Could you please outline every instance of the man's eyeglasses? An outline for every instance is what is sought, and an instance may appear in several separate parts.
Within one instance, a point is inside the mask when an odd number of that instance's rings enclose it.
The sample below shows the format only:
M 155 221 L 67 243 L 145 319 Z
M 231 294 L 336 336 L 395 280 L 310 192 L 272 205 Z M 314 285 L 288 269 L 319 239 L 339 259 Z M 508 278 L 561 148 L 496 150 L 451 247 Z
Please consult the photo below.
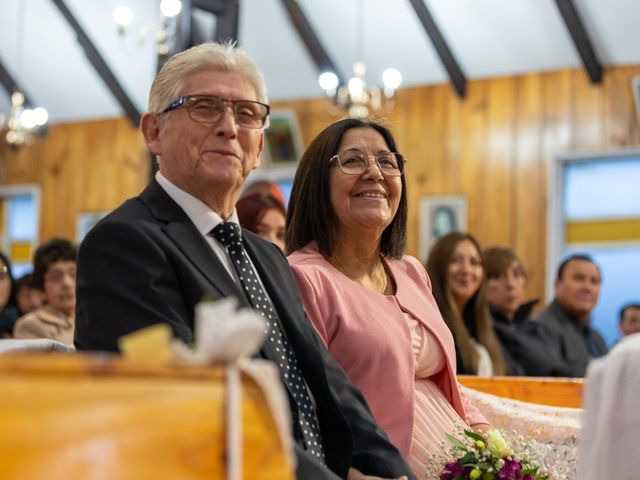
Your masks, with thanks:
M 251 129 L 258 129 L 264 127 L 267 118 L 270 112 L 270 106 L 257 101 L 241 100 L 230 100 L 215 96 L 201 95 L 191 95 L 182 97 L 174 101 L 164 110 L 160 113 L 165 113 L 182 106 L 186 106 L 189 117 L 195 122 L 211 124 L 216 123 L 222 118 L 227 105 L 230 105 L 238 126 Z
M 383 152 L 376 155 L 369 155 L 357 150 L 351 150 L 331 157 L 330 162 L 336 161 L 342 173 L 349 175 L 361 175 L 367 170 L 369 163 L 369 157 L 373 159 L 383 175 L 391 177 L 397 177 L 402 175 L 406 159 L 403 155 L 393 152 Z

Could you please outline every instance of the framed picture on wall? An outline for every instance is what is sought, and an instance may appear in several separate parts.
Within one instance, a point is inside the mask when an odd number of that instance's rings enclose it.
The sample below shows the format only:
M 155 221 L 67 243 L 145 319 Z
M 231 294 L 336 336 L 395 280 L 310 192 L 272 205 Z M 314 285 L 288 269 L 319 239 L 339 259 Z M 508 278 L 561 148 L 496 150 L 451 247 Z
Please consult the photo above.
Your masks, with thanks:
M 639 124 L 640 124 L 640 75 L 638 75 L 633 77 L 631 81 L 634 100 L 635 104 L 636 112 Z
M 428 255 L 429 250 L 435 241 L 441 237 L 452 231 L 466 231 L 467 227 L 467 202 L 465 197 L 461 195 L 455 195 L 451 196 L 426 196 L 421 199 L 420 208 L 420 257 L 424 262 Z
M 302 154 L 303 148 L 303 143 L 296 115 L 293 110 L 274 110 L 269 117 L 269 126 L 265 131 L 265 145 L 263 155 L 263 161 L 266 168 L 280 168 L 295 167 Z

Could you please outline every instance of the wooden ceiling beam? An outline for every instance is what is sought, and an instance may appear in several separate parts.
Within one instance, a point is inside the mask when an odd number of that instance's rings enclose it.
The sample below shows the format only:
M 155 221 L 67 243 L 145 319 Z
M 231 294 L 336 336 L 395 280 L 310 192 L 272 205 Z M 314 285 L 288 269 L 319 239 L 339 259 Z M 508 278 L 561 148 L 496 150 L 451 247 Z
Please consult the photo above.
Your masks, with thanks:
M 16 81 L 9 72 L 6 68 L 0 59 L 0 82 L 8 93 L 9 97 L 11 97 L 12 93 L 16 91 L 20 91 L 24 96 L 24 108 L 34 108 L 30 101 L 29 96 L 25 92 L 23 88 L 18 85 Z
M 598 59 L 592 42 L 573 1 L 574 0 L 556 0 L 556 4 L 574 43 L 578 51 L 586 71 L 590 79 L 593 84 L 598 84 L 602 81 L 603 73 L 603 69 Z
M 340 85 L 345 84 L 345 79 L 338 69 L 336 65 L 330 57 L 301 8 L 297 0 L 282 0 L 282 3 L 285 8 L 289 18 L 315 64 L 319 72 L 331 71 L 337 75 Z
M 192 8 L 196 8 L 204 10 L 217 16 L 225 13 L 229 0 L 191 0 Z M 231 0 L 236 3 L 236 0 Z
M 214 38 L 215 42 L 223 42 L 230 41 L 238 43 L 239 15 L 239 0 L 227 0 L 225 9 L 216 15 L 216 30 Z
M 460 98 L 464 98 L 466 94 L 466 78 L 454 56 L 429 10 L 423 0 L 409 0 L 433 45 L 446 71 L 455 90 Z
M 141 115 L 130 98 L 124 90 L 118 80 L 79 23 L 75 17 L 65 4 L 63 0 L 52 0 L 63 16 L 77 35 L 77 39 L 90 62 L 117 100 L 131 122 L 135 126 L 139 125 Z

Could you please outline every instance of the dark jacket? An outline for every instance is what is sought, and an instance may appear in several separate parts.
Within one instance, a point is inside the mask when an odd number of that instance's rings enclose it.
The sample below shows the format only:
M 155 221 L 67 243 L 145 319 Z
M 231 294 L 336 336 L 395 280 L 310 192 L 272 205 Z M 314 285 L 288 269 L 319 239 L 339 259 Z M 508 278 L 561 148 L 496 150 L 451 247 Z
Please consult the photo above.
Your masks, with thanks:
M 607 348 L 603 338 L 588 322 L 582 322 L 573 318 L 555 300 L 543 309 L 535 319 L 550 337 L 556 350 L 565 362 L 569 372 L 569 376 L 578 377 L 584 377 L 588 363 L 592 358 L 601 356 L 607 353 Z M 589 343 L 591 343 L 594 354 L 590 353 Z
M 245 297 L 186 214 L 157 183 L 154 179 L 140 196 L 127 201 L 97 224 L 86 236 L 79 249 L 78 263 L 75 343 L 78 349 L 118 351 L 117 341 L 120 336 L 156 323 L 165 323 L 171 326 L 176 337 L 193 344 L 194 307 L 205 296 L 215 299 L 232 296 L 237 298 L 241 307 L 250 307 Z M 307 384 L 315 400 L 328 469 L 320 465 L 296 443 L 297 477 L 307 479 L 333 479 L 346 476 L 351 465 L 366 474 L 392 478 L 404 475 L 413 478 L 407 465 L 373 418 L 362 396 L 326 349 L 305 315 L 296 282 L 285 258 L 276 246 L 243 229 L 243 243 L 279 315 L 282 328 L 291 344 Z M 269 350 L 262 352 L 269 359 Z
M 530 319 L 531 311 L 538 300 L 534 300 L 520 306 L 516 312 L 513 319 L 509 320 L 503 312 L 490 304 L 490 308 L 496 333 L 506 354 L 506 358 L 510 368 L 511 374 L 533 376 L 570 376 L 571 372 L 555 347 L 551 339 L 541 326 Z

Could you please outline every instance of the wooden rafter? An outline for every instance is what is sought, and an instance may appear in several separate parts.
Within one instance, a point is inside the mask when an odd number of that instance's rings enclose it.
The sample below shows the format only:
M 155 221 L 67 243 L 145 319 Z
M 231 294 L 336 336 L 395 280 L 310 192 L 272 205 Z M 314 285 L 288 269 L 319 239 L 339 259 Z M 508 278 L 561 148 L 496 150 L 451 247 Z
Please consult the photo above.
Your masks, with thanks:
M 329 71 L 335 73 L 338 78 L 340 84 L 344 84 L 345 80 L 339 71 L 336 65 L 330 57 L 299 5 L 297 0 L 281 0 L 284 6 L 292 24 L 303 42 L 309 54 L 312 58 L 317 68 L 320 72 Z
M 556 3 L 566 26 L 578 51 L 586 71 L 592 83 L 597 84 L 602 81 L 603 71 L 602 66 L 598 59 L 592 42 L 573 1 L 574 0 L 556 0 Z
M 63 0 L 52 0 L 63 16 L 75 32 L 79 43 L 83 49 L 88 59 L 109 89 L 116 98 L 132 124 L 136 126 L 139 124 L 141 116 L 134 104 L 122 87 L 118 80 L 79 23 L 75 17 L 65 4 Z
M 423 0 L 409 0 L 433 45 L 447 73 L 454 88 L 460 97 L 464 99 L 466 92 L 466 78 L 454 56 L 429 10 Z

